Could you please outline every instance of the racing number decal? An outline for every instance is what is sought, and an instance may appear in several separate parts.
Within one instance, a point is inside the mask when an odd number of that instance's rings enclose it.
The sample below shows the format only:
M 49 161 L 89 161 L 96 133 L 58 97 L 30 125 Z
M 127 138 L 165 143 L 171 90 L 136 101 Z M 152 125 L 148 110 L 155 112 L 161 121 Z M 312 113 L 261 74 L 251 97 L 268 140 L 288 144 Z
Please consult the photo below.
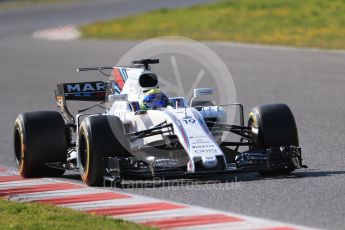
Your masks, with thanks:
M 183 119 L 183 120 L 187 126 L 189 124 L 194 124 L 196 120 L 192 118 L 188 119 L 190 118 L 186 119 Z

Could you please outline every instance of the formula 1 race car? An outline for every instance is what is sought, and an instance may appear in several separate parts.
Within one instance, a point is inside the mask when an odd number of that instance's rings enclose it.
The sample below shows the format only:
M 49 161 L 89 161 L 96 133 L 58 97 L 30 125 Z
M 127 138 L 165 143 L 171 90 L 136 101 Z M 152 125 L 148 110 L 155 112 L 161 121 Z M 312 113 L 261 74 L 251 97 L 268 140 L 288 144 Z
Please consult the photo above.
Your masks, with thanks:
M 250 112 L 247 125 L 244 124 L 243 106 L 238 103 L 226 105 L 214 105 L 210 102 L 198 101 L 201 96 L 213 94 L 212 88 L 202 88 L 194 89 L 194 98 L 188 103 L 185 97 L 168 97 L 159 90 L 159 81 L 157 76 L 148 65 L 159 63 L 159 59 L 141 59 L 125 67 L 108 67 L 82 68 L 77 70 L 84 71 L 97 70 L 104 74 L 105 70 L 109 69 L 114 79 L 107 81 L 101 81 L 58 84 L 55 93 L 57 104 L 61 112 L 51 111 L 41 111 L 20 114 L 15 121 L 14 132 L 14 153 L 18 166 L 20 175 L 26 178 L 41 176 L 60 176 L 67 170 L 79 171 L 83 180 L 87 185 L 96 186 L 108 181 L 120 183 L 122 179 L 151 178 L 155 177 L 174 178 L 197 177 L 203 175 L 237 172 L 288 173 L 303 167 L 296 124 L 293 114 L 286 104 L 269 104 L 256 107 Z M 67 106 L 68 100 L 94 101 L 99 103 L 91 107 L 81 110 L 73 117 Z M 235 106 L 239 108 L 240 124 L 224 124 L 226 116 L 223 106 Z M 225 133 L 237 134 L 240 138 L 237 142 L 221 140 Z M 95 106 L 104 108 L 102 113 L 86 113 Z M 245 147 L 246 151 L 238 151 Z

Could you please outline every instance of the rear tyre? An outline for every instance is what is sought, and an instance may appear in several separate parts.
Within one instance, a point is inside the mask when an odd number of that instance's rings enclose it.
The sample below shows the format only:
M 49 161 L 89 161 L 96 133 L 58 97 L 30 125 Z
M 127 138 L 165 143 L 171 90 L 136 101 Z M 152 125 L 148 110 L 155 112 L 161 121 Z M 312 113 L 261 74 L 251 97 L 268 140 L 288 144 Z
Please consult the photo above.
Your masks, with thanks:
M 60 113 L 53 111 L 39 111 L 37 112 L 33 112 L 20 114 L 15 121 L 14 130 L 14 154 L 18 169 L 20 175 L 26 178 L 41 176 L 61 176 L 64 172 L 64 170 L 49 168 L 43 165 L 46 163 L 61 162 L 66 162 L 67 156 L 67 144 L 65 123 Z
M 104 157 L 124 157 L 128 156 L 129 142 L 125 134 L 123 125 L 121 121 L 118 117 L 114 116 L 98 115 L 100 116 L 91 116 L 84 119 L 80 126 L 78 145 L 78 163 L 82 179 L 88 186 L 99 186 L 103 184 L 103 177 L 105 173 L 105 166 Z
M 271 147 L 289 146 L 290 145 L 295 146 L 299 146 L 299 141 L 297 128 L 295 120 L 293 115 L 291 111 L 287 105 L 283 104 L 269 104 L 255 107 L 249 115 L 248 122 L 248 126 L 255 130 L 252 135 L 254 144 L 250 149 L 267 149 Z M 293 165 L 287 168 L 273 171 L 265 173 L 266 174 L 274 173 L 285 174 L 294 171 Z

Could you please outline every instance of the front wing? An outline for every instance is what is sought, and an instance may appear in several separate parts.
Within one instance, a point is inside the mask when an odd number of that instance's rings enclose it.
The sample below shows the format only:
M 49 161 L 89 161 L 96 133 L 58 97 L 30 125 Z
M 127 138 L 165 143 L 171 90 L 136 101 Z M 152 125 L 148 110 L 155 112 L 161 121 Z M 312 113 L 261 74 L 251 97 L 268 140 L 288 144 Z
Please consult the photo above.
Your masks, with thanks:
M 149 179 L 154 177 L 175 178 L 192 178 L 215 174 L 251 172 L 263 172 L 279 170 L 292 170 L 302 168 L 308 167 L 302 164 L 301 151 L 301 147 L 289 146 L 284 146 L 277 148 L 272 148 L 264 150 L 253 150 L 244 152 L 237 155 L 235 163 L 231 163 L 225 166 L 224 169 L 214 169 L 202 170 L 191 173 L 186 171 L 186 167 L 174 167 L 174 164 L 166 165 L 153 163 L 145 167 L 133 168 L 123 159 L 109 157 L 104 159 L 106 167 L 105 180 L 115 180 L 119 178 L 134 179 Z M 173 161 L 173 159 L 165 159 L 165 162 Z

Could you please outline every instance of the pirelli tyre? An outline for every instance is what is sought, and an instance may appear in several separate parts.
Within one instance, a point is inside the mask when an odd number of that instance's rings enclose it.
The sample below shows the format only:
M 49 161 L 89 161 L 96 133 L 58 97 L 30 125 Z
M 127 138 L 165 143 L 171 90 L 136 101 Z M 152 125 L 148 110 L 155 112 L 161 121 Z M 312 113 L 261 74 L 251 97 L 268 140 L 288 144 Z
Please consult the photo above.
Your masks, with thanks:
M 118 117 L 109 115 L 97 115 L 95 116 L 90 116 L 84 119 L 81 124 L 79 129 L 78 148 L 78 163 L 82 179 L 88 186 L 99 186 L 103 184 L 103 177 L 105 174 L 105 157 L 124 157 L 128 156 L 129 141 L 124 132 L 124 128 L 122 122 Z
M 44 163 L 62 162 L 66 162 L 67 156 L 67 144 L 65 123 L 60 113 L 53 111 L 38 111 L 36 112 L 24 113 L 19 115 L 15 121 L 14 130 L 14 155 L 18 168 L 19 174 L 26 178 L 41 176 L 61 176 L 64 172 L 64 170 L 45 167 Z
M 289 107 L 285 104 L 268 104 L 260 106 L 254 108 L 249 115 L 248 122 L 248 126 L 252 128 L 253 133 L 252 134 L 254 144 L 250 149 L 268 149 L 271 147 L 289 146 L 290 145 L 299 147 L 299 141 L 297 128 L 295 120 L 293 115 Z M 294 169 L 293 167 L 289 167 L 284 169 L 267 172 L 265 173 L 283 173 L 283 174 L 292 172 Z

